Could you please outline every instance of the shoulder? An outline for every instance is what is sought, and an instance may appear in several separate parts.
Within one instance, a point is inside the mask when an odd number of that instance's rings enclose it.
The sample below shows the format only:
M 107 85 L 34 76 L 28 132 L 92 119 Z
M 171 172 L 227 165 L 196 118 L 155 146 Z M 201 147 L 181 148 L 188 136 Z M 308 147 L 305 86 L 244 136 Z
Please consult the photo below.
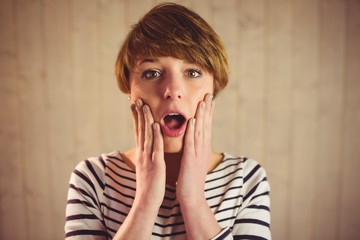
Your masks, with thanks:
M 235 159 L 230 161 L 235 161 L 239 169 L 237 174 L 242 178 L 242 184 L 240 189 L 241 203 L 237 211 L 236 218 L 232 228 L 232 233 L 235 238 L 267 239 L 271 239 L 270 224 L 270 188 L 265 170 L 256 160 L 246 157 L 234 157 L 228 154 L 224 154 L 224 158 L 223 162 L 229 161 L 228 159 Z
M 237 169 L 238 170 L 238 174 L 241 174 L 244 179 L 244 183 L 245 182 L 253 177 L 259 177 L 261 178 L 266 177 L 266 172 L 264 168 L 255 160 L 244 156 L 235 156 L 227 153 L 223 153 L 223 159 L 221 163 L 218 167 L 218 170 L 222 170 L 225 168 L 233 169 Z
M 265 169 L 255 160 L 248 158 L 244 158 L 242 165 L 243 165 L 244 177 L 244 183 L 245 183 L 249 181 L 267 181 L 267 175 Z
M 256 199 L 262 199 L 262 201 L 269 201 L 270 187 L 265 169 L 255 160 L 250 158 L 244 157 L 239 157 L 238 164 L 240 170 L 238 174 L 240 174 L 242 179 L 242 190 L 244 205 L 245 207 L 248 203 L 247 202 L 252 201 Z
M 265 169 L 255 160 L 247 157 L 241 156 L 236 156 L 227 153 L 223 153 L 223 158 L 220 164 L 209 174 L 208 179 L 218 179 L 220 178 L 229 183 L 236 179 L 236 182 L 231 184 L 242 184 L 242 190 L 246 193 L 252 192 L 254 189 L 261 188 L 266 192 L 269 190 L 269 186 Z
M 244 171 L 244 164 L 247 159 L 243 157 L 236 156 L 226 153 L 222 153 L 222 158 L 218 165 L 212 171 L 208 173 L 206 180 L 206 186 L 209 188 L 218 188 L 218 186 L 222 186 L 224 190 L 237 186 L 238 189 L 243 185 Z
M 70 180 L 70 184 L 79 185 L 85 185 L 93 189 L 98 188 L 104 189 L 104 184 L 105 174 L 108 168 L 109 164 L 115 164 L 118 162 L 122 161 L 120 154 L 116 152 L 106 154 L 102 154 L 96 157 L 90 157 L 78 163 L 75 168 L 71 176 Z
M 219 164 L 213 171 L 214 172 L 225 171 L 223 170 L 231 171 L 236 170 L 237 174 L 242 174 L 244 178 L 250 174 L 254 174 L 263 176 L 267 176 L 266 175 L 265 169 L 255 160 L 244 156 L 235 156 L 231 154 L 227 153 L 223 153 L 223 158 Z
M 90 157 L 82 161 L 77 164 L 74 171 L 78 171 L 83 173 L 86 174 L 92 173 L 92 174 L 96 173 L 100 173 L 105 171 L 109 164 L 119 164 L 123 161 L 121 155 L 117 152 L 110 152 L 112 153 L 102 154 L 96 157 Z

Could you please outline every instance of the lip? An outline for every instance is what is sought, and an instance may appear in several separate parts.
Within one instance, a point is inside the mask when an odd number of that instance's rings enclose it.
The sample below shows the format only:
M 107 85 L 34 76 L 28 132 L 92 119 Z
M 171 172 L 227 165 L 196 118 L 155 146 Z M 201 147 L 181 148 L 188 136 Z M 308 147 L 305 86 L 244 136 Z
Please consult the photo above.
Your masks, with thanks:
M 179 111 L 175 110 L 168 110 L 162 115 L 161 119 L 160 124 L 163 134 L 169 137 L 178 137 L 182 135 L 185 131 L 187 122 L 187 118 L 186 115 Z M 164 121 L 165 116 L 172 113 L 176 113 L 181 115 L 186 119 L 180 127 L 176 129 L 172 129 L 168 128 Z

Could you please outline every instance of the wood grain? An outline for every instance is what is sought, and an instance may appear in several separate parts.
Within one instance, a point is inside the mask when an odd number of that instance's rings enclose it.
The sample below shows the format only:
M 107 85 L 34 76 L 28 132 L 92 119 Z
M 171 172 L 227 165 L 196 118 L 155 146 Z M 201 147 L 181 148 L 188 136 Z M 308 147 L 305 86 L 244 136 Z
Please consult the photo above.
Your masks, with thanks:
M 215 150 L 254 158 L 266 168 L 271 185 L 272 239 L 358 239 L 360 193 L 358 189 L 360 162 L 360 80 L 360 3 L 355 0 L 240 0 L 218 1 L 181 0 L 176 1 L 192 8 L 207 20 L 220 35 L 228 51 L 231 69 L 229 86 L 216 99 L 216 111 L 213 126 L 213 145 Z M 155 0 L 41 0 L 1 0 L 0 5 L 0 154 L 2 166 L 0 170 L 0 239 L 63 239 L 63 228 L 68 181 L 74 166 L 84 158 L 115 150 L 123 151 L 133 146 L 133 126 L 129 109 L 130 101 L 117 88 L 114 71 L 114 62 L 121 44 L 131 26 L 150 8 L 161 1 Z

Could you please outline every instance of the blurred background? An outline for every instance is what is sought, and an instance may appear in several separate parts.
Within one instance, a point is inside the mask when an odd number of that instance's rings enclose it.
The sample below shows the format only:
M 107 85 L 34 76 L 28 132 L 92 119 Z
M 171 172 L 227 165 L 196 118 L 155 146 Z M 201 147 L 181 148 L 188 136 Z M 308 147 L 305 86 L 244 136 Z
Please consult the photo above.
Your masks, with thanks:
M 272 189 L 271 194 L 272 225 L 273 239 L 281 240 L 342 239 L 358 239 L 360 226 L 360 142 L 360 0 L 183 0 L 178 2 L 192 8 L 207 20 L 223 39 L 228 51 L 231 68 L 231 78 L 228 87 L 217 98 L 213 140 L 215 150 L 254 158 L 266 168 Z M 124 150 L 133 146 L 132 125 L 127 97 L 117 89 L 113 66 L 120 45 L 131 25 L 150 8 L 160 1 L 152 0 L 0 0 L 0 7 L 0 206 L 0 239 L 63 239 L 64 214 L 69 176 L 77 163 L 85 158 L 116 150 Z

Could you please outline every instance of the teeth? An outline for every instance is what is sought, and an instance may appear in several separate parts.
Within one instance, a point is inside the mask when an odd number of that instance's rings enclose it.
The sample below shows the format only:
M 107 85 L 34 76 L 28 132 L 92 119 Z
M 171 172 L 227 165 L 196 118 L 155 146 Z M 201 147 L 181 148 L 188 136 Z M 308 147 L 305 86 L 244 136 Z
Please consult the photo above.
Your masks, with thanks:
M 176 116 L 180 114 L 176 113 L 170 113 L 167 115 L 172 116 Z

